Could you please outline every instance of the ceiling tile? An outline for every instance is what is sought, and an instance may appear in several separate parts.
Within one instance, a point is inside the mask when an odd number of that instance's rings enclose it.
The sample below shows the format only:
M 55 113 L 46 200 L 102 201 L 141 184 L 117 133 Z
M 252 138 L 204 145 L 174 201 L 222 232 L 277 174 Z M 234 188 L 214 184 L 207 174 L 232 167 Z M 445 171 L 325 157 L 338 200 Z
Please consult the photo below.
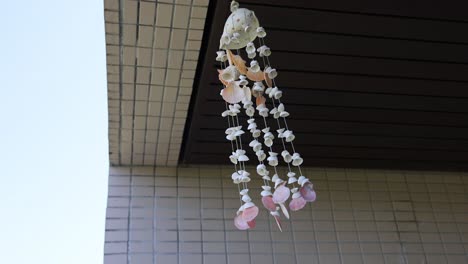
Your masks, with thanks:
M 156 25 L 158 26 L 171 27 L 172 18 L 173 6 L 174 5 L 165 4 L 161 3 L 157 5 Z

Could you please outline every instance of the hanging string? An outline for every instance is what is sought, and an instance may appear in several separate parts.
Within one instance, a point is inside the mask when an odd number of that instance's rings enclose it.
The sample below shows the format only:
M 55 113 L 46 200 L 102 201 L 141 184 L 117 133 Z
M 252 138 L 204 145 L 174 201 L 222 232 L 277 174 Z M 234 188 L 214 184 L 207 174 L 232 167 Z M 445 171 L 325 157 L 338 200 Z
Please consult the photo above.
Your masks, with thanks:
M 269 56 L 264 56 L 262 57 L 265 67 L 269 66 L 270 68 L 271 66 L 271 62 L 270 64 Z M 284 117 L 282 118 L 286 129 L 289 130 L 286 117 Z M 289 142 L 294 153 L 296 153 L 296 152 L 293 141 L 291 141 Z M 263 38 L 259 38 L 259 40 L 260 46 L 265 45 Z M 299 171 L 300 175 L 304 175 L 302 173 L 301 167 L 299 164 L 297 167 Z M 272 80 L 274 88 L 275 87 L 277 87 L 275 79 L 277 78 L 273 78 Z M 274 101 L 275 99 L 272 97 L 271 99 L 274 106 L 275 107 L 276 107 Z M 265 57 L 268 64 L 267 66 L 265 62 L 265 61 Z M 281 100 L 279 99 L 277 99 L 280 104 L 281 104 Z M 280 123 L 278 119 L 277 118 L 278 124 L 280 127 Z M 284 140 L 285 139 L 282 138 L 283 141 Z M 283 142 L 284 145 L 284 141 Z

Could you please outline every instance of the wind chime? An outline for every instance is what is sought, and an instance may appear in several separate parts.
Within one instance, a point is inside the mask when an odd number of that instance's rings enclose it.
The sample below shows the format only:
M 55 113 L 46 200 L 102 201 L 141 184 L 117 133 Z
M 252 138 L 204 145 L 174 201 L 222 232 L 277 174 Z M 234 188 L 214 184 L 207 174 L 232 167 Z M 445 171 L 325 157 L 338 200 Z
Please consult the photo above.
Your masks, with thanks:
M 228 127 L 225 132 L 227 140 L 231 142 L 232 152 L 229 158 L 234 165 L 233 181 L 238 187 L 240 198 L 240 207 L 234 219 L 235 226 L 240 230 L 245 230 L 255 227 L 255 219 L 259 213 L 259 209 L 252 200 L 249 194 L 248 184 L 252 178 L 246 168 L 246 162 L 250 160 L 242 144 L 242 137 L 245 133 L 243 126 L 239 121 L 238 115 L 243 111 L 249 118 L 246 125 L 253 139 L 249 144 L 255 154 L 258 163 L 256 170 L 263 180 L 263 184 L 261 193 L 263 206 L 271 212 L 281 232 L 282 228 L 280 218 L 281 213 L 289 219 L 288 206 L 290 211 L 297 211 L 303 208 L 307 202 L 315 201 L 316 195 L 312 184 L 307 177 L 302 174 L 301 167 L 303 160 L 300 154 L 294 148 L 295 135 L 286 122 L 289 114 L 281 100 L 283 93 L 276 83 L 277 71 L 272 66 L 269 58 L 272 52 L 269 47 L 265 45 L 264 39 L 266 35 L 264 28 L 259 26 L 259 22 L 252 10 L 240 8 L 236 1 L 232 1 L 230 6 L 231 14 L 226 21 L 220 41 L 220 51 L 218 51 L 216 60 L 220 62 L 219 79 L 224 87 L 220 93 L 226 104 L 226 109 L 222 114 L 228 121 Z M 277 168 L 280 158 L 287 165 L 288 171 L 285 177 L 279 174 Z M 248 68 L 239 50 L 244 48 L 249 59 Z M 277 127 L 268 126 L 267 118 L 272 118 Z M 282 145 L 274 145 L 275 136 L 279 139 Z M 266 105 L 267 99 L 271 101 L 271 110 Z M 287 207 L 286 204 L 291 195 L 292 197 Z M 253 44 L 256 39 L 258 44 Z M 279 151 L 281 158 L 277 156 Z

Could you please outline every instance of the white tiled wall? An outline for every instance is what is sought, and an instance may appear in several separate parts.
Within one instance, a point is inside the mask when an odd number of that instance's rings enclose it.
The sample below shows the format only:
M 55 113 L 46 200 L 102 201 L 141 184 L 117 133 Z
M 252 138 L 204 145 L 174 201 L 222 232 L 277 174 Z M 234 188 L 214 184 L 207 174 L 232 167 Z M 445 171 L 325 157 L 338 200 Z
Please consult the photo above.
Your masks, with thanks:
M 110 171 L 104 264 L 188 263 L 193 264 L 299 263 L 303 264 L 316 263 L 324 264 L 333 263 L 404 263 L 409 264 L 432 263 L 436 264 L 451 263 L 457 264 L 468 263 L 468 174 L 454 173 L 329 169 L 307 169 L 307 174 L 313 180 L 318 196 L 318 200 L 302 211 L 292 213 L 292 221 L 284 221 L 284 232 L 279 232 L 265 210 L 261 210 L 261 214 L 257 219 L 257 227 L 250 231 L 237 231 L 231 221 L 239 205 L 236 186 L 230 180 L 231 168 L 209 167 L 171 168 L 133 167 L 112 167 Z M 255 181 L 248 186 L 252 190 L 261 185 Z M 250 191 L 257 201 L 259 196 Z
M 110 163 L 121 165 L 156 165 L 173 166 L 177 165 L 194 79 L 209 0 L 160 0 L 156 1 L 124 0 L 104 0 L 104 8 L 106 36 L 107 72 L 108 90 Z

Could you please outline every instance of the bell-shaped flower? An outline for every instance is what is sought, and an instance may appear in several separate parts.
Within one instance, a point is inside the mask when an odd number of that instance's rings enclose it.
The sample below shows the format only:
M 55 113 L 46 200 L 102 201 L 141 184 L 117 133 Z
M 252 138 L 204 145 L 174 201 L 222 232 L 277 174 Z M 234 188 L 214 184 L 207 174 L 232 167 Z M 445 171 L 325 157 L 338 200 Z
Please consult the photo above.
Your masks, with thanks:
M 255 82 L 252 88 L 252 92 L 255 97 L 257 97 L 263 94 L 264 93 L 265 87 L 262 82 Z
M 292 162 L 293 166 L 299 166 L 303 163 L 303 159 L 301 157 L 299 153 L 294 153 L 292 157 Z
M 271 191 L 271 187 L 267 185 L 263 185 L 265 186 L 262 186 L 263 191 L 261 192 L 261 196 L 267 196 L 272 195 Z
M 253 129 L 251 132 L 253 137 L 256 138 L 257 138 L 261 135 L 261 131 L 258 129 Z
M 265 73 L 267 73 L 269 78 L 272 79 L 274 79 L 277 75 L 278 74 L 276 70 L 277 69 L 272 68 L 269 66 L 265 69 Z
M 256 52 L 256 49 L 253 42 L 249 42 L 246 47 L 245 49 L 247 53 L 252 53 Z
M 269 116 L 268 115 L 268 111 L 269 112 L 267 107 L 263 104 L 259 105 L 255 108 L 258 110 L 260 116 L 265 117 Z
M 281 155 L 286 163 L 290 163 L 292 161 L 292 157 L 290 153 L 288 152 L 290 151 L 284 150 L 283 150 L 281 154 Z
M 291 130 L 287 130 L 283 133 L 284 139 L 285 137 L 286 142 L 292 142 L 295 138 L 295 136 Z
M 227 136 L 226 137 L 227 139 L 231 141 L 236 139 L 236 137 L 241 135 L 245 133 L 241 128 L 242 128 L 242 126 L 239 126 L 235 127 L 231 127 L 227 129 L 226 130 L 225 132 Z
M 249 59 L 254 59 L 256 56 L 256 52 L 252 53 L 248 53 L 247 55 Z
M 243 102 L 243 108 L 246 109 L 251 106 L 253 106 L 253 102 L 250 100 Z
M 259 71 L 260 71 L 260 67 L 257 61 L 256 60 L 252 60 L 250 63 L 250 71 L 254 72 L 255 73 Z
M 235 104 L 233 105 L 229 105 L 228 107 L 234 117 L 236 115 L 239 113 L 240 113 L 241 106 L 239 104 Z
M 237 11 L 239 7 L 239 3 L 236 1 L 231 1 L 230 6 L 230 11 L 233 12 Z
M 226 59 L 228 59 L 225 51 L 219 51 L 215 52 L 217 53 L 216 61 L 224 62 L 228 60 Z
M 265 165 L 263 164 L 259 164 L 256 169 L 257 173 L 262 176 L 267 175 L 268 175 L 268 172 Z
M 221 79 L 228 83 L 232 82 L 238 79 L 240 75 L 239 71 L 237 69 L 234 65 L 231 65 L 229 66 L 223 70 L 220 76 Z
M 272 114 L 275 119 L 278 119 L 280 117 L 280 113 L 276 107 L 274 108 L 271 110 L 270 109 L 270 114 Z
M 252 201 L 249 195 L 247 194 L 246 194 L 241 197 L 241 198 L 243 202 L 251 202 Z
M 233 151 L 231 156 L 229 157 L 232 163 L 236 164 L 239 162 L 237 161 L 244 162 L 249 160 L 249 158 L 245 155 L 247 151 L 238 149 L 234 152 Z
M 248 175 L 242 174 L 240 178 L 240 182 L 246 183 L 251 181 L 250 177 Z
M 301 175 L 298 179 L 298 183 L 302 186 L 303 186 L 307 183 L 310 182 L 309 179 L 304 176 Z
M 266 36 L 266 32 L 263 27 L 258 27 L 256 31 L 257 33 L 257 37 L 262 38 L 264 38 Z
M 254 116 L 255 112 L 255 108 L 252 106 L 251 106 L 247 108 L 245 112 L 247 116 L 252 117 Z
M 284 130 L 286 129 L 283 128 L 281 128 L 277 130 L 278 136 L 278 138 L 284 138 Z
M 267 93 L 270 98 L 280 99 L 282 96 L 282 91 L 277 87 L 271 87 L 273 88 L 268 88 L 265 92 Z
M 256 154 L 257 156 L 259 161 L 262 162 L 264 159 L 265 161 L 266 155 L 263 150 L 258 150 L 257 152 L 256 150 Z
M 251 131 L 253 129 L 257 128 L 257 125 L 254 118 L 251 118 L 247 120 L 248 124 L 248 125 L 247 129 Z
M 297 178 L 295 176 L 296 174 L 295 173 L 290 171 L 290 173 L 289 171 L 287 175 L 288 177 L 288 184 L 293 184 L 291 183 L 297 182 Z
M 285 117 L 289 116 L 289 113 L 286 111 L 285 110 L 284 104 L 282 103 L 280 103 L 277 108 L 278 108 L 278 110 L 280 117 Z
M 259 52 L 259 55 L 262 57 L 266 56 L 267 57 L 271 55 L 271 51 L 270 48 L 265 45 L 262 46 L 257 49 L 257 52 Z
M 252 140 L 249 144 L 250 147 L 252 147 L 254 152 L 256 152 L 262 149 L 262 144 L 256 139 Z
M 229 156 L 230 161 L 234 164 L 238 164 L 237 155 L 236 157 L 235 152 L 232 152 L 232 155 Z
M 242 162 L 250 160 L 249 159 L 246 155 L 245 156 L 246 152 L 245 150 L 238 150 L 240 149 L 236 150 L 236 154 L 238 158 L 238 160 Z
M 275 188 L 279 185 L 285 182 L 276 174 L 274 174 L 271 180 L 275 183 Z
M 269 165 L 272 166 L 277 166 L 278 164 L 278 162 L 277 153 L 273 152 L 269 152 L 269 156 L 270 155 L 267 159 Z
M 240 75 L 239 77 L 240 81 L 238 82 L 239 86 L 243 86 L 248 85 L 248 81 L 246 76 L 244 75 Z
M 269 131 L 264 134 L 264 143 L 267 147 L 271 147 L 273 144 L 274 135 L 270 132 Z
M 242 170 L 238 170 L 240 171 L 235 171 L 232 175 L 231 177 L 234 183 L 237 184 L 241 182 L 240 180 L 242 176 Z

